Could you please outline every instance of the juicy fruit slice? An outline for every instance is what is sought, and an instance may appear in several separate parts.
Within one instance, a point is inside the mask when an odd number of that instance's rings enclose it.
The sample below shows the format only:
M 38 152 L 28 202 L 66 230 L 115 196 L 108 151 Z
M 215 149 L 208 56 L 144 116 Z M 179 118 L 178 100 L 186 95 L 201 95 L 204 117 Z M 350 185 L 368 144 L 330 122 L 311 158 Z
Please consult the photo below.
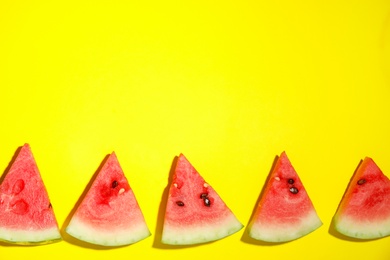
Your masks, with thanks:
M 216 192 L 201 176 L 185 157 L 182 153 L 178 158 L 172 182 L 170 186 L 165 215 L 162 236 L 162 242 L 166 244 L 179 245 L 183 245 L 203 243 L 220 239 L 230 235 L 240 230 L 243 226 L 238 220 Z
M 97 175 L 88 191 L 74 213 L 66 229 L 66 232 L 79 239 L 90 243 L 105 246 L 121 246 L 131 244 L 139 241 L 147 237 L 151 234 L 147 226 L 139 205 L 114 152 L 109 156 L 101 169 Z
M 379 238 L 390 235 L 390 181 L 370 157 L 366 157 L 362 162 L 353 176 L 346 190 L 333 219 L 337 231 L 347 236 L 362 239 L 372 239 Z
M 293 167 L 285 152 L 283 152 L 278 159 L 274 168 L 271 173 L 265 186 L 261 197 L 248 227 L 250 237 L 268 242 L 284 242 L 293 240 L 304 236 L 320 227 L 322 223 L 317 214 L 312 203 L 297 173 Z
M 45 244 L 61 240 L 61 237 L 55 216 L 45 187 L 35 160 L 31 151 L 29 144 L 25 144 L 20 150 L 0 186 L 0 239 L 4 241 L 19 244 Z

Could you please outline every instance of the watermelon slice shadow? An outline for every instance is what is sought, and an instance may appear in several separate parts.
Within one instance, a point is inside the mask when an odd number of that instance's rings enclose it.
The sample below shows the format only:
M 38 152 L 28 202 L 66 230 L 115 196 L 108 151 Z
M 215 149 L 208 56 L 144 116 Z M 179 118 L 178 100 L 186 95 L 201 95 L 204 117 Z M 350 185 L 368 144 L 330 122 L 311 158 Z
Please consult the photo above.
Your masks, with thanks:
M 333 217 L 329 226 L 328 231 L 329 234 L 334 237 L 341 240 L 353 242 L 368 242 L 378 240 L 384 238 L 382 237 L 370 239 L 361 239 L 345 235 L 336 230 L 335 226 L 335 218 Z M 354 171 L 348 182 L 343 194 L 342 197 L 343 198 L 347 195 L 348 187 L 354 178 L 363 162 L 361 159 Z M 342 202 L 342 198 L 339 202 L 338 207 L 337 206 L 334 216 L 340 207 Z
M 110 154 L 106 155 L 97 169 L 86 186 L 79 198 L 66 218 L 60 230 L 63 240 L 71 244 L 86 248 L 94 249 L 99 250 L 103 250 L 119 248 L 125 246 L 111 246 L 109 247 L 90 243 L 80 240 L 70 235 L 65 231 L 72 217 L 79 206 L 83 200 L 88 191 L 92 185 L 94 181 L 108 159 L 110 155 L 108 155 Z
M 160 249 L 181 249 L 193 247 L 201 246 L 202 244 L 182 245 L 173 245 L 165 244 L 161 242 L 162 238 L 162 233 L 166 208 L 169 192 L 170 187 L 170 183 L 172 183 L 175 170 L 179 156 L 175 156 L 171 164 L 171 165 L 168 178 L 168 184 L 164 189 L 161 197 L 160 204 L 158 212 L 156 227 L 154 239 L 152 247 Z M 203 243 L 204 246 L 204 244 L 212 243 L 213 242 L 209 242 L 207 243 Z
M 15 161 L 22 148 L 22 146 L 21 146 L 17 148 L 14 154 L 9 163 L 3 172 L 3 173 L 0 178 L 0 184 L 4 182 L 3 181 L 9 171 L 11 167 Z
M 292 241 L 282 242 L 269 242 L 255 239 L 249 236 L 249 225 L 251 220 L 254 216 L 256 212 L 257 206 L 263 195 L 264 194 L 266 185 L 271 177 L 271 174 L 276 165 L 277 161 L 278 161 L 279 157 L 277 154 L 274 158 L 273 162 L 266 179 L 263 184 L 260 188 L 259 190 L 261 190 L 259 195 L 253 208 L 252 211 L 251 215 L 242 236 L 240 240 L 245 243 L 250 244 L 252 244 L 262 246 L 275 246 L 283 244 L 285 244 Z

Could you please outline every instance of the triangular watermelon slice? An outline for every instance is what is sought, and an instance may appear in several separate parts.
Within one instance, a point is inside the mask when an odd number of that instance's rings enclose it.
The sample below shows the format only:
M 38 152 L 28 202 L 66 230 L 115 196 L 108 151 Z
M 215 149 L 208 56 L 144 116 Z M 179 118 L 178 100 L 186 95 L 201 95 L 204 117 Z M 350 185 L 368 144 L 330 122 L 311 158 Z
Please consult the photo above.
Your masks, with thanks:
M 336 230 L 347 236 L 362 239 L 375 239 L 390 235 L 390 181 L 370 157 L 366 157 L 362 162 L 351 179 L 333 219 Z
M 83 241 L 94 244 L 104 246 L 121 246 L 135 243 L 151 235 L 136 198 L 126 178 L 115 153 L 113 151 L 109 156 L 96 176 L 86 194 L 72 216 L 66 230 L 67 233 Z
M 162 243 L 174 245 L 186 245 L 203 243 L 220 239 L 230 235 L 240 230 L 243 226 L 212 187 L 202 177 L 186 158 L 182 153 L 178 157 L 172 182 L 170 186 L 165 215 L 162 234 Z
M 0 239 L 4 241 L 19 244 L 45 244 L 61 240 L 61 236 L 49 197 L 38 168 L 28 143 L 23 145 L 20 150 L 5 176 L 0 186 Z
M 320 227 L 322 223 L 317 214 L 311 200 L 308 195 L 297 173 L 293 167 L 285 152 L 282 152 L 265 185 L 261 196 L 255 211 L 248 227 L 249 234 L 252 238 L 268 242 L 284 242 L 293 240 L 304 236 Z

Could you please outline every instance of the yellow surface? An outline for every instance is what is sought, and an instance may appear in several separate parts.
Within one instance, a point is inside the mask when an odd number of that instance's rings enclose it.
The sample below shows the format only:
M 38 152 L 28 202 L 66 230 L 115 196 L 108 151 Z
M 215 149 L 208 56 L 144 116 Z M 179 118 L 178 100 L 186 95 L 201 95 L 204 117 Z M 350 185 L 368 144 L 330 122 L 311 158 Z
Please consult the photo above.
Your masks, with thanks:
M 390 2 L 385 0 L 358 1 L 167 1 L 64 1 L 0 1 L 0 167 L 4 172 L 18 147 L 26 142 L 30 144 L 50 196 L 59 223 L 61 227 L 92 176 L 106 155 L 115 151 L 143 211 L 152 236 L 136 244 L 121 248 L 103 250 L 78 244 L 66 238 L 61 242 L 44 246 L 28 247 L 0 245 L 0 259 L 11 257 L 64 257 L 72 259 L 141 259 L 151 256 L 155 259 L 219 259 L 227 257 L 238 259 L 390 259 L 390 238 L 360 242 L 341 238 L 330 227 L 331 220 L 350 178 L 361 159 L 370 155 L 386 174 L 390 177 Z M 320 229 L 296 241 L 275 245 L 249 242 L 244 229 L 228 238 L 210 244 L 181 248 L 164 247 L 159 241 L 162 214 L 159 210 L 167 184 L 172 160 L 182 152 L 221 196 L 245 227 L 274 160 L 284 149 L 287 153 L 305 185 L 323 223 Z

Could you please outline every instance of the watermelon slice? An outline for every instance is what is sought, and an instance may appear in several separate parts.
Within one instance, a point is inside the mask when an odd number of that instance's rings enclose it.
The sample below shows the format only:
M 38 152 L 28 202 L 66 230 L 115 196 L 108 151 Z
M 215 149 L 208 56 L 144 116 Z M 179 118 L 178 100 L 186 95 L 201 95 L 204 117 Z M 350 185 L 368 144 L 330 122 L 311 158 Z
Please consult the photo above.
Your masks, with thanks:
M 61 240 L 61 237 L 55 216 L 45 187 L 35 160 L 31 151 L 29 144 L 24 144 L 20 150 L 5 176 L 0 186 L 0 239 L 7 242 L 25 245 L 34 244 L 45 244 Z
M 249 236 L 255 239 L 270 242 L 284 242 L 293 240 L 304 236 L 320 227 L 322 223 L 318 216 L 312 203 L 297 173 L 293 167 L 285 152 L 282 152 L 269 176 L 260 199 L 248 226 Z
M 362 239 L 375 239 L 390 235 L 390 181 L 370 157 L 366 157 L 362 162 L 351 179 L 343 197 L 340 202 L 338 209 L 334 215 L 333 222 L 337 231 L 347 236 Z
M 212 187 L 207 183 L 190 163 L 182 153 L 178 157 L 172 182 L 170 186 L 165 215 L 162 234 L 162 243 L 174 245 L 186 245 L 203 243 L 220 239 L 230 235 L 240 230 L 243 226 Z
M 151 235 L 138 203 L 119 163 L 115 153 L 113 151 L 109 156 L 96 176 L 86 194 L 72 216 L 66 229 L 67 233 L 80 240 L 94 244 L 104 246 L 122 246 L 135 243 Z

